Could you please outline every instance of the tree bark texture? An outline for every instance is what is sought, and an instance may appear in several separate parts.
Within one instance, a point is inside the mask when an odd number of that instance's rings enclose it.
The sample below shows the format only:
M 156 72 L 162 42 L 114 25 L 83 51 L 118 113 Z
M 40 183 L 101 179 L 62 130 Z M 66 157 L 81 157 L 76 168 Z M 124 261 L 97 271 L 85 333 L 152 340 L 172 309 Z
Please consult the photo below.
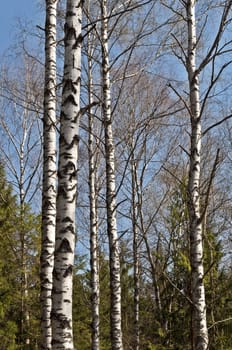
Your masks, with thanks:
M 140 312 L 139 308 L 140 300 L 140 290 L 139 267 L 139 243 L 138 220 L 137 196 L 136 195 L 137 191 L 136 180 L 137 176 L 136 171 L 136 162 L 134 158 L 134 142 L 132 143 L 131 166 L 131 174 L 132 182 L 131 180 L 132 188 L 132 217 L 133 239 L 133 256 L 134 272 L 133 270 L 134 278 L 134 330 L 135 334 L 134 341 L 134 349 L 139 350 L 140 344 L 140 327 L 139 320 Z
M 195 1 L 189 0 L 186 5 L 188 28 L 188 36 L 187 69 L 189 83 L 190 99 L 191 136 L 190 155 L 190 162 L 188 184 L 188 203 L 190 234 L 190 255 L 191 271 L 192 309 L 192 337 L 194 350 L 206 350 L 208 347 L 208 336 L 206 316 L 206 307 L 204 281 L 203 258 L 203 246 L 202 221 L 200 209 L 200 181 L 201 159 L 201 127 L 200 108 L 199 85 L 199 77 L 196 68 L 196 48 L 197 44 L 196 35 Z
M 122 340 L 121 317 L 121 296 L 120 273 L 120 259 L 116 217 L 116 195 L 115 172 L 115 151 L 113 138 L 112 125 L 111 100 L 110 67 L 109 63 L 108 40 L 107 0 L 101 0 L 102 29 L 101 41 L 102 47 L 102 78 L 103 100 L 103 113 L 105 132 L 105 147 L 106 169 L 106 193 L 107 215 L 107 227 L 109 242 L 110 264 L 110 278 L 111 300 L 111 309 L 110 313 L 111 321 L 111 346 L 112 350 L 123 350 Z
M 82 37 L 81 33 L 82 13 L 83 1 L 75 0 L 67 0 L 64 43 L 65 49 L 64 68 L 60 127 L 59 150 L 58 177 L 57 211 L 56 228 L 56 238 L 54 262 L 53 280 L 52 333 L 52 350 L 65 349 L 74 350 L 73 339 L 72 310 L 72 283 L 74 258 L 76 225 L 75 221 L 75 217 L 77 190 L 77 169 L 78 151 L 80 108 L 80 90 L 81 68 L 81 51 Z
M 88 121 L 89 125 L 89 138 L 88 142 L 89 158 L 89 186 L 90 218 L 90 254 L 91 276 L 91 296 L 92 318 L 92 337 L 91 350 L 99 350 L 100 342 L 100 334 L 99 327 L 100 317 L 99 313 L 100 297 L 99 274 L 99 258 L 98 235 L 98 225 L 97 202 L 96 179 L 96 164 L 95 159 L 96 149 L 94 144 L 93 129 L 93 110 L 90 106 Z M 93 90 L 92 67 L 92 52 L 90 34 L 88 37 L 88 65 L 89 87 L 89 107 L 93 102 Z
M 55 234 L 56 212 L 56 184 L 57 180 L 56 171 L 56 22 L 57 0 L 47 0 L 46 3 L 45 41 L 45 75 L 44 98 L 43 136 L 43 179 L 42 202 L 42 235 L 41 258 L 41 267 L 40 271 L 41 281 L 41 349 L 47 350 L 51 349 L 52 332 L 51 321 L 52 297 L 52 293 L 53 277 L 52 279 L 54 260 Z

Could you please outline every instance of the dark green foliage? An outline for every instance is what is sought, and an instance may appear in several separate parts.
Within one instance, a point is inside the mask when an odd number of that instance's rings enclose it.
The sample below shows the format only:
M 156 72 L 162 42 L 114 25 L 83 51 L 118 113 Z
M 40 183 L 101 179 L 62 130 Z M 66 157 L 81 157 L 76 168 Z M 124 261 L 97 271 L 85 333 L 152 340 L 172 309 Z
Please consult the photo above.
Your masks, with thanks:
M 74 276 L 74 293 L 73 297 L 74 313 L 74 343 L 77 350 L 89 350 L 91 347 L 91 301 L 90 278 L 90 273 L 87 267 L 88 263 L 85 257 L 79 257 L 76 263 L 76 272 Z M 109 272 L 109 263 L 105 256 L 101 253 L 100 258 L 100 292 L 101 296 L 100 307 L 100 318 L 101 322 L 100 327 L 100 334 L 101 350 L 110 350 L 110 316 L 109 312 L 110 306 Z
M 25 339 L 30 338 L 30 348 L 36 348 L 36 344 L 38 339 L 39 329 L 39 285 L 38 281 L 39 271 L 38 249 L 39 245 L 40 219 L 37 215 L 32 214 L 29 207 L 25 205 L 23 220 L 22 222 L 22 211 L 14 195 L 11 187 L 7 182 L 3 169 L 1 166 L 0 175 L 0 276 L 0 349 L 9 350 L 25 348 Z M 22 285 L 23 272 L 21 256 L 22 256 L 22 231 L 23 233 L 24 243 L 26 247 L 25 254 L 25 263 L 27 283 L 27 296 L 22 299 L 24 292 Z M 25 316 L 21 314 L 21 308 L 22 302 L 26 305 L 30 319 L 30 327 L 25 327 L 22 335 L 21 326 Z
M 206 297 L 208 310 L 208 318 L 210 341 L 210 349 L 214 350 L 221 349 L 232 349 L 231 345 L 232 343 L 232 321 L 231 317 L 232 313 L 232 295 L 231 290 L 232 290 L 231 267 L 226 267 L 222 262 L 223 252 L 221 243 L 217 237 L 217 234 L 208 228 L 205 237 L 205 273 Z
M 82 273 L 78 272 L 74 277 L 73 292 L 74 290 L 73 301 L 73 305 L 74 311 L 73 315 L 74 335 L 74 342 L 76 350 L 86 350 L 90 349 L 91 339 L 90 325 L 91 323 L 91 316 L 90 293 L 90 289 L 88 281 L 88 273 L 84 272 Z
M 15 345 L 17 330 L 18 332 L 17 317 L 17 310 L 15 307 L 15 298 L 18 292 L 18 284 L 16 267 L 17 265 L 17 253 L 14 241 L 14 232 L 17 222 L 15 218 L 15 212 L 17 209 L 16 199 L 12 192 L 12 189 L 6 181 L 3 168 L 1 165 L 0 174 L 0 251 L 0 340 L 1 338 L 0 349 L 13 349 Z
M 22 219 L 22 211 L 5 176 L 3 168 L 0 168 L 0 338 L 0 350 L 38 349 L 40 314 L 39 291 L 39 275 L 40 217 L 32 213 L 29 207 L 25 205 Z M 162 305 L 161 314 L 157 307 L 153 283 L 148 271 L 148 264 L 141 264 L 140 279 L 140 342 L 142 350 L 191 350 L 191 307 L 189 250 L 188 245 L 188 221 L 184 191 L 184 187 L 173 192 L 169 203 L 168 214 L 166 220 L 166 240 L 170 245 L 160 244 L 159 251 L 155 250 L 153 252 L 157 266 L 156 276 Z M 225 263 L 222 245 L 212 221 L 205 228 L 204 248 L 205 252 L 204 257 L 205 279 L 210 345 L 210 350 L 231 350 L 232 338 L 232 272 L 230 263 Z M 74 328 L 74 342 L 76 350 L 89 350 L 91 346 L 91 299 L 89 263 L 87 257 L 78 255 L 75 265 L 73 302 Z M 121 251 L 122 319 L 124 350 L 130 350 L 134 343 L 133 296 L 133 276 L 132 255 L 129 244 L 122 243 Z M 100 336 L 101 350 L 111 350 L 110 333 L 110 297 L 109 264 L 108 257 L 101 252 L 100 257 Z M 26 245 L 25 262 L 27 270 L 28 296 L 23 300 L 26 304 L 30 319 L 29 326 L 24 328 L 24 334 L 20 334 L 22 286 L 21 246 L 20 235 L 23 231 Z M 26 348 L 25 341 L 26 337 L 30 339 L 30 345 Z

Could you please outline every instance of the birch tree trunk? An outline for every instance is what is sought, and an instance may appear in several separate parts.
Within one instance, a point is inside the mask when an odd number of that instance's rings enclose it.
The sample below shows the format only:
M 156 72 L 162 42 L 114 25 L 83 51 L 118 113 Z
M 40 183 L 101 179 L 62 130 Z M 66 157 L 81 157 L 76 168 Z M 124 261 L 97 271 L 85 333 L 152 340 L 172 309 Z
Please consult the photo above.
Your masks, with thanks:
M 139 268 L 139 249 L 138 245 L 139 245 L 138 222 L 137 223 L 138 217 L 138 211 L 136 197 L 137 199 L 136 192 L 137 187 L 136 184 L 136 180 L 137 176 L 136 171 L 136 162 L 134 158 L 134 142 L 132 142 L 131 168 L 132 182 L 132 216 L 133 238 L 133 252 L 134 278 L 134 332 L 135 330 L 134 349 L 139 350 L 140 342 L 140 331 L 139 318 L 140 314 L 139 313 L 140 291 Z
M 103 115 L 105 131 L 105 146 L 106 168 L 106 193 L 107 215 L 107 227 L 109 242 L 110 266 L 110 278 L 111 300 L 111 310 L 110 314 L 111 320 L 111 346 L 112 350 L 123 350 L 122 340 L 121 317 L 121 296 L 120 273 L 120 265 L 119 246 L 117 230 L 116 213 L 116 195 L 115 172 L 115 151 L 113 138 L 112 125 L 111 100 L 110 68 L 109 62 L 108 39 L 107 0 L 101 0 L 102 29 L 101 41 L 102 49 L 102 76 L 103 98 Z
M 51 350 L 52 331 L 51 324 L 52 294 L 54 257 L 56 216 L 56 131 L 55 127 L 56 123 L 56 22 L 57 0 L 46 0 L 46 12 L 45 35 L 45 75 L 44 98 L 43 138 L 43 179 L 42 202 L 42 233 L 41 260 L 40 276 L 41 280 L 41 349 Z
M 199 85 L 199 77 L 196 68 L 196 48 L 197 44 L 196 35 L 195 4 L 195 0 L 188 0 L 186 7 L 187 12 L 188 32 L 187 70 L 189 83 L 190 99 L 191 136 L 190 157 L 190 163 L 188 183 L 188 205 L 190 228 L 190 248 L 191 278 L 192 300 L 193 304 L 192 311 L 192 337 L 194 350 L 206 350 L 208 347 L 208 336 L 206 314 L 206 308 L 204 282 L 203 255 L 202 220 L 200 210 L 200 181 L 201 159 L 201 127 L 200 108 Z
M 74 350 L 73 339 L 72 310 L 72 283 L 75 243 L 75 233 L 76 229 L 75 216 L 77 189 L 77 170 L 79 129 L 80 107 L 80 90 L 81 68 L 81 48 L 82 38 L 81 33 L 82 11 L 83 1 L 75 0 L 67 0 L 64 43 L 65 47 L 63 86 L 62 96 L 60 137 L 59 142 L 58 186 L 57 205 L 56 234 L 55 254 L 54 259 L 52 311 L 52 350 L 65 349 Z
M 99 312 L 100 297 L 99 274 L 99 258 L 98 235 L 98 225 L 97 204 L 96 181 L 96 174 L 95 155 L 96 151 L 94 148 L 93 125 L 93 109 L 90 107 L 88 120 L 89 132 L 88 148 L 89 154 L 89 191 L 90 213 L 90 254 L 91 276 L 91 295 L 92 317 L 92 337 L 91 350 L 99 350 L 99 339 L 100 335 L 99 328 L 100 317 Z M 92 51 L 90 39 L 90 34 L 88 37 L 88 66 L 89 88 L 89 106 L 93 105 L 93 90 L 92 67 Z

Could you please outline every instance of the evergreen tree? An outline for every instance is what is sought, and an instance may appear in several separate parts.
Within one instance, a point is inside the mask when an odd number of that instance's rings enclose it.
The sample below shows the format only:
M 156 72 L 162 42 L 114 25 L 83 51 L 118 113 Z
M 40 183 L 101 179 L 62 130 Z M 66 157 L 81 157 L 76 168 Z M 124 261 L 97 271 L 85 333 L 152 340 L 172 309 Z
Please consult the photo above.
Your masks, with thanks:
M 0 172 L 0 327 L 1 349 L 13 349 L 15 345 L 18 330 L 17 319 L 12 317 L 15 313 L 15 299 L 17 292 L 17 276 L 16 269 L 18 256 L 17 255 L 17 251 L 14 243 L 15 227 L 16 222 L 15 215 L 17 208 L 16 198 L 13 194 L 11 186 L 7 182 L 2 164 L 1 163 Z
M 30 339 L 31 346 L 35 348 L 38 341 L 39 331 L 39 250 L 40 216 L 33 214 L 29 206 L 25 205 L 24 218 L 24 222 L 21 221 L 21 208 L 16 199 L 11 186 L 7 181 L 2 164 L 1 164 L 0 173 L 0 321 L 1 349 L 26 349 L 26 339 Z M 21 329 L 22 319 L 26 316 L 21 314 L 22 304 L 22 293 L 25 293 L 20 289 L 22 276 L 21 265 L 21 247 L 20 234 L 23 230 L 25 234 L 25 245 L 26 249 L 24 270 L 25 268 L 27 272 L 27 295 L 24 301 L 27 305 L 27 310 L 30 316 L 30 325 L 24 329 L 23 335 Z

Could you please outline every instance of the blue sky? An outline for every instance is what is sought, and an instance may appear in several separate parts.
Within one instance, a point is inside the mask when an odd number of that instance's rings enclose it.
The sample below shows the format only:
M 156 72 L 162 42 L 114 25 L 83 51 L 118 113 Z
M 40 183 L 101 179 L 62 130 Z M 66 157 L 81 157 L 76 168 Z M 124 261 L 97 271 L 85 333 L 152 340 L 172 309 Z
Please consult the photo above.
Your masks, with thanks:
M 23 22 L 25 18 L 28 21 L 33 20 L 37 24 L 41 24 L 41 13 L 38 8 L 38 4 L 37 0 L 2 0 L 1 3 L 0 29 L 0 55 L 11 45 L 13 40 L 15 31 L 17 30 L 16 26 L 17 20 L 20 18 Z M 40 22 L 39 20 L 40 17 Z

